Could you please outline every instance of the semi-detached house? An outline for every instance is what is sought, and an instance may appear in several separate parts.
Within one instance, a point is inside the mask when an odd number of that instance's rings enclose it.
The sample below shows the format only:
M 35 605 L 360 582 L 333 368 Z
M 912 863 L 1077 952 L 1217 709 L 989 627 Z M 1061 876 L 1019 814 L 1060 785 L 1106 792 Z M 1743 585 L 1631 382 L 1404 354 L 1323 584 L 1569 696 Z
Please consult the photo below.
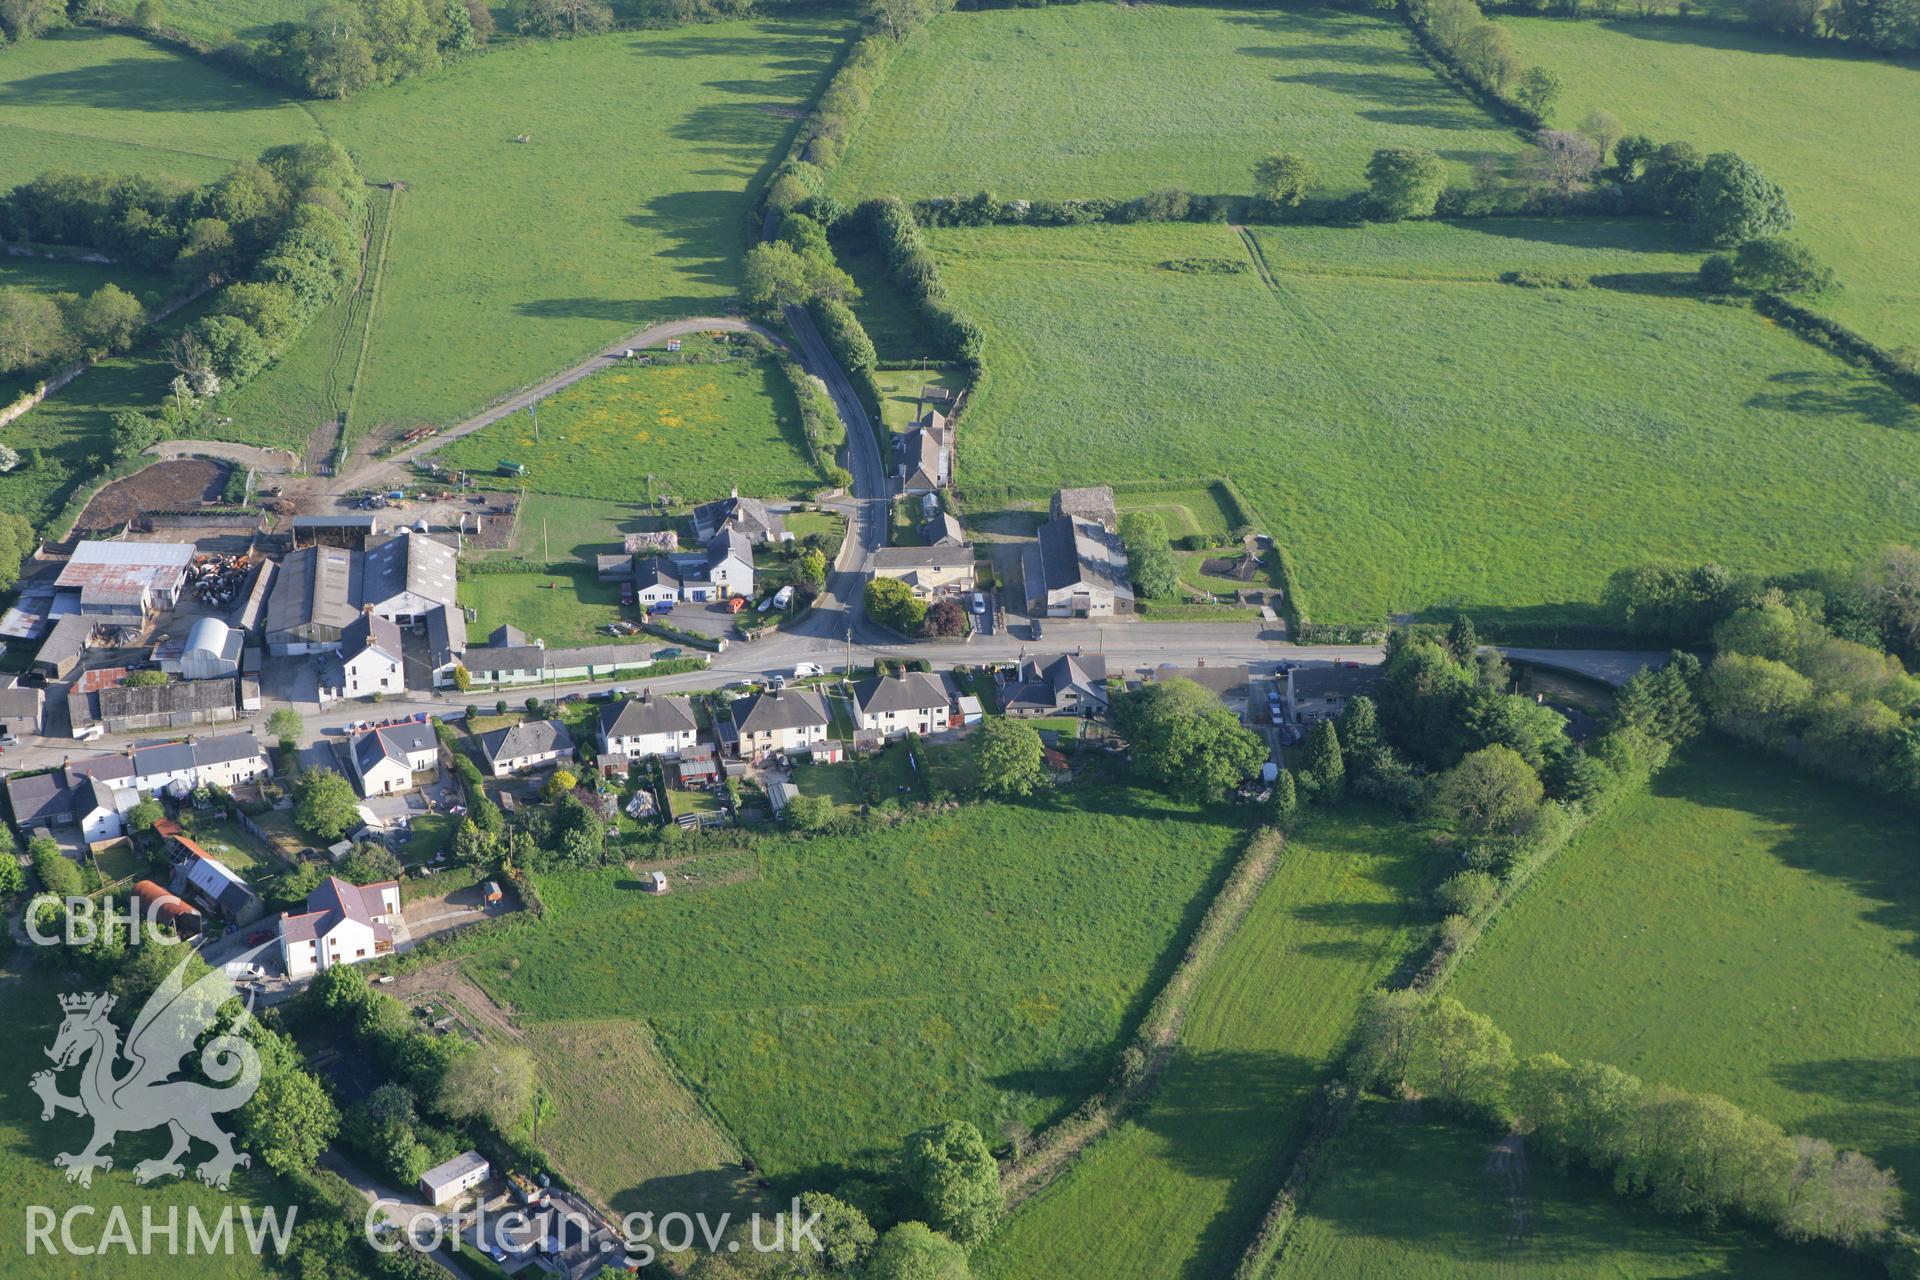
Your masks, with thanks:
M 698 724 L 690 702 L 687 698 L 653 697 L 649 691 L 639 697 L 606 705 L 600 711 L 599 742 L 602 757 L 615 756 L 630 760 L 652 757 L 678 758 L 681 752 L 693 746 L 697 740 Z
M 864 734 L 892 737 L 910 732 L 925 735 L 950 727 L 952 712 L 952 694 L 943 675 L 924 672 L 907 672 L 867 680 L 855 687 L 859 729 Z

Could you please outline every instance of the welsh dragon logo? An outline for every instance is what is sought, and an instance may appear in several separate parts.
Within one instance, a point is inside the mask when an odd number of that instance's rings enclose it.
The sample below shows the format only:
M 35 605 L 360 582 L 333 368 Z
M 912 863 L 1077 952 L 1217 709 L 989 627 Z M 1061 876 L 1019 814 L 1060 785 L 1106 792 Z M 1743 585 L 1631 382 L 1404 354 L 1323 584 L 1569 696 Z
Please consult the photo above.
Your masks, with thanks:
M 158 987 L 141 1010 L 123 1046 L 118 1028 L 107 1018 L 116 998 L 98 992 L 61 996 L 65 1016 L 48 1054 L 55 1068 L 35 1073 L 30 1084 L 43 1102 L 42 1121 L 63 1110 L 93 1120 L 93 1136 L 81 1152 L 55 1155 L 68 1180 L 89 1188 L 94 1169 L 112 1169 L 112 1156 L 103 1153 L 120 1134 L 166 1126 L 173 1142 L 167 1154 L 135 1165 L 135 1180 L 141 1184 L 186 1173 L 180 1159 L 196 1138 L 212 1146 L 216 1153 L 197 1168 L 199 1180 L 225 1190 L 234 1168 L 252 1163 L 215 1121 L 215 1116 L 244 1106 L 260 1085 L 258 1050 L 237 1033 L 251 1013 L 244 1009 L 232 1025 L 197 1049 L 201 1072 L 217 1085 L 172 1078 L 216 1021 L 220 1007 L 236 994 L 225 974 L 216 970 L 185 987 L 183 960 Z M 72 1098 L 58 1093 L 57 1073 L 79 1065 L 79 1094 Z

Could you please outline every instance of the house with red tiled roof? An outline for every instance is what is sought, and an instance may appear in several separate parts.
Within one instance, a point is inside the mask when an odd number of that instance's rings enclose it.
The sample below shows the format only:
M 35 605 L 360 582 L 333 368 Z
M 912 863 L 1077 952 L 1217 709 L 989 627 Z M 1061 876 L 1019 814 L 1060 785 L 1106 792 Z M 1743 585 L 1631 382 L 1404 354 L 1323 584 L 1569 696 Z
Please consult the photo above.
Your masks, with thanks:
M 357 887 L 337 877 L 329 877 L 307 897 L 305 913 L 282 913 L 279 923 L 280 946 L 285 973 L 292 979 L 309 976 L 337 964 L 359 962 L 393 951 L 392 924 L 399 919 L 401 908 L 398 881 L 385 881 Z

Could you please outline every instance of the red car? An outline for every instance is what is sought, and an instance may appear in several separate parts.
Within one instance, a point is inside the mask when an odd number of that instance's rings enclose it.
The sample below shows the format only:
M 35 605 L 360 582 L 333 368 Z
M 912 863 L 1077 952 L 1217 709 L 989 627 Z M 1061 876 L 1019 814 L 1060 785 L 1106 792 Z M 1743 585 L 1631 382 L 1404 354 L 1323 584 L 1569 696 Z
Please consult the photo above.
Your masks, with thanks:
M 247 935 L 244 940 L 246 944 L 250 946 L 264 944 L 272 940 L 273 936 L 272 930 L 259 930 Z

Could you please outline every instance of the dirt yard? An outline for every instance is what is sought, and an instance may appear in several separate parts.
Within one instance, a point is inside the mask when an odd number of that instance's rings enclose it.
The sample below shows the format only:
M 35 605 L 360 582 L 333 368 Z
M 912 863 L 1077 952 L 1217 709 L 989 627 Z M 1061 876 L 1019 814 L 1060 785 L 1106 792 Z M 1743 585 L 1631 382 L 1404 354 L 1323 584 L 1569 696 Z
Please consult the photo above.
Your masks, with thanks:
M 102 529 L 122 525 L 143 512 L 190 509 L 220 498 L 230 468 L 224 463 L 203 459 L 184 459 L 158 462 L 129 477 L 110 484 L 93 498 L 81 516 L 77 528 Z

